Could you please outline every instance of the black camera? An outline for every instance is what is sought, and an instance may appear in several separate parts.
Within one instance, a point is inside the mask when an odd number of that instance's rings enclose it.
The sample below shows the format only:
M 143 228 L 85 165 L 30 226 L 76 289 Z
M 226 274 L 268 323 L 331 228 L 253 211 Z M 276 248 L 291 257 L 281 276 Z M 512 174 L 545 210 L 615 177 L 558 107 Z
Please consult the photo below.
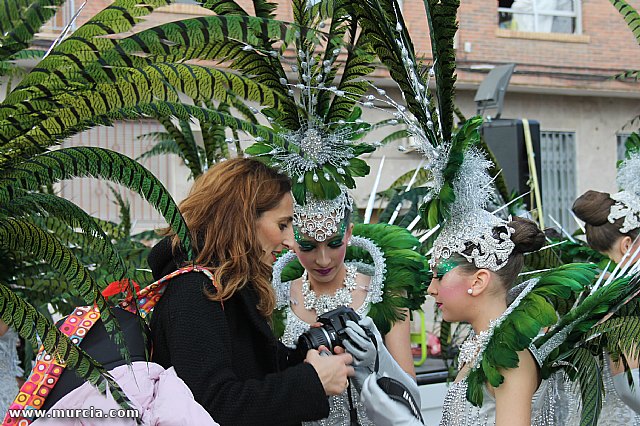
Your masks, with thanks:
M 317 349 L 323 345 L 329 349 L 332 353 L 335 346 L 340 346 L 343 340 L 349 338 L 345 331 L 347 321 L 351 320 L 357 323 L 361 319 L 358 315 L 352 308 L 343 306 L 328 312 L 318 317 L 318 322 L 322 323 L 322 327 L 313 327 L 300 335 L 297 345 L 297 349 L 303 356 L 311 349 Z

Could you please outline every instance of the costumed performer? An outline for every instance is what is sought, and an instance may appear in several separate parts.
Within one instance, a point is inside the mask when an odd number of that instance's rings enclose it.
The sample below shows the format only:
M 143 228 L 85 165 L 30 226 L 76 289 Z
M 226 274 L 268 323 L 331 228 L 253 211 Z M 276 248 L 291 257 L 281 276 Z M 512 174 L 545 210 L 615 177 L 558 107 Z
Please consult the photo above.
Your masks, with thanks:
M 639 260 L 638 249 L 640 245 L 638 238 L 640 227 L 640 152 L 631 154 L 618 168 L 617 182 L 622 191 L 614 194 L 590 190 L 576 199 L 572 208 L 577 217 L 585 222 L 585 234 L 590 247 L 604 254 L 621 267 Z M 626 364 L 620 360 L 613 362 L 608 356 L 604 366 L 605 399 L 598 424 L 603 425 L 640 425 L 640 396 L 638 376 L 638 357 L 625 353 Z M 631 370 L 632 387 L 624 370 Z
M 293 349 L 300 335 L 309 329 L 318 317 L 341 306 L 351 306 L 361 318 L 371 315 L 379 322 L 380 329 L 384 331 L 384 349 L 392 358 L 389 364 L 394 366 L 403 374 L 414 376 L 413 361 L 410 350 L 409 309 L 420 306 L 424 293 L 419 272 L 426 266 L 423 256 L 411 251 L 419 242 L 403 228 L 384 224 L 355 226 L 350 221 L 352 199 L 344 190 L 335 200 L 321 200 L 310 196 L 304 206 L 294 205 L 294 251 L 280 259 L 274 267 L 274 284 L 278 297 L 278 306 L 284 309 L 286 319 L 282 342 Z M 318 423 L 324 425 L 349 425 L 352 419 L 351 410 L 356 409 L 357 424 L 371 424 L 357 395 L 357 389 L 350 389 L 330 399 L 331 411 L 329 417 Z M 289 263 L 297 260 L 304 270 L 294 263 L 288 271 L 280 272 Z

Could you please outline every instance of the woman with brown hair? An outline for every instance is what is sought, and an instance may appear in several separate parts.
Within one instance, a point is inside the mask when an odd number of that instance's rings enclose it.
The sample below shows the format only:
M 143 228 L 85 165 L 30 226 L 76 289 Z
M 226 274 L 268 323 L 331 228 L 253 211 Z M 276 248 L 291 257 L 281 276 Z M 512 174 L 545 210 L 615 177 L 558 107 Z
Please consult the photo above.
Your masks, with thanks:
M 271 265 L 277 253 L 293 244 L 292 224 L 293 204 L 290 179 L 253 159 L 240 158 L 226 161 L 213 167 L 196 181 L 187 198 L 179 205 L 190 231 L 196 254 L 195 263 L 212 271 L 215 285 L 203 273 L 191 272 L 172 279 L 155 309 L 151 323 L 153 338 L 153 360 L 167 368 L 172 366 L 192 391 L 196 400 L 222 425 L 288 425 L 327 417 L 329 410 L 327 396 L 341 393 L 347 385 L 347 376 L 353 373 L 350 354 L 321 357 L 316 349 L 308 352 L 304 363 L 277 340 L 272 333 L 270 317 L 275 305 L 274 291 L 270 283 Z M 179 250 L 175 234 L 155 246 L 148 260 L 156 280 L 184 265 L 186 258 Z
M 623 191 L 613 194 L 590 190 L 577 198 L 572 207 L 574 214 L 585 223 L 585 233 L 589 246 L 607 256 L 622 267 L 639 261 L 638 250 L 640 246 L 638 239 L 640 228 L 640 191 L 638 175 L 640 168 L 640 154 L 633 154 L 622 163 L 618 171 L 617 182 Z M 626 369 L 631 369 L 635 385 L 632 389 L 629 385 L 628 377 L 625 373 L 625 365 L 622 361 L 605 363 L 604 373 L 605 381 L 605 399 L 598 424 L 605 425 L 623 424 L 640 425 L 640 394 L 637 381 L 639 361 L 636 356 L 628 356 Z
M 590 190 L 579 197 L 574 203 L 572 208 L 577 217 L 585 223 L 585 233 L 589 246 L 595 250 L 605 254 L 616 263 L 620 263 L 625 253 L 630 252 L 629 257 L 634 253 L 632 247 L 638 236 L 640 227 L 629 227 L 623 231 L 625 221 L 624 217 L 609 220 L 612 209 L 616 207 L 616 202 L 609 193 Z

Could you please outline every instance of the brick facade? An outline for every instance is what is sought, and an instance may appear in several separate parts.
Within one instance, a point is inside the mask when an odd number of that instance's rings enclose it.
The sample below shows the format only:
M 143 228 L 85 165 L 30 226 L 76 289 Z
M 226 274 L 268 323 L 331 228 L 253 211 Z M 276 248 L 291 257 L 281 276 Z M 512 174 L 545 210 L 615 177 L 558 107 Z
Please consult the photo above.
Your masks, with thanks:
M 476 106 L 473 100 L 475 91 L 492 66 L 512 62 L 517 63 L 505 99 L 503 117 L 538 119 L 542 130 L 572 132 L 575 136 L 574 166 L 576 181 L 568 183 L 577 195 L 588 189 L 615 191 L 615 165 L 617 157 L 616 139 L 619 134 L 630 133 L 634 128 L 627 123 L 634 117 L 640 115 L 640 83 L 631 81 L 615 81 L 610 78 L 621 71 L 640 68 L 639 45 L 620 15 L 608 0 L 581 0 L 582 34 L 527 33 L 498 28 L 498 2 L 482 0 L 463 0 L 459 12 L 459 29 L 456 40 L 458 65 L 457 104 L 467 117 L 476 113 Z M 395 142 L 368 156 L 373 174 L 359 180 L 355 196 L 359 206 L 364 207 L 382 156 L 386 158 L 379 190 L 385 189 L 398 177 L 419 164 L 421 156 L 416 153 L 400 153 Z M 428 30 L 423 0 L 403 0 L 402 5 L 406 24 L 412 35 L 417 54 L 428 63 L 432 61 Z M 199 14 L 212 13 L 194 5 L 176 4 L 154 11 L 139 28 Z M 385 70 L 381 68 L 374 73 L 376 84 L 398 99 L 399 95 Z M 88 2 L 79 19 L 78 25 L 111 2 L 104 0 L 93 0 Z M 173 194 L 178 200 L 185 195 L 187 173 L 176 170 L 171 181 L 182 181 L 185 187 Z M 286 20 L 292 20 L 290 2 L 282 0 L 277 17 Z M 365 111 L 365 118 L 372 122 L 389 117 L 380 111 Z M 241 0 L 240 4 L 251 14 L 251 0 Z M 640 11 L 640 0 L 627 0 L 632 7 Z

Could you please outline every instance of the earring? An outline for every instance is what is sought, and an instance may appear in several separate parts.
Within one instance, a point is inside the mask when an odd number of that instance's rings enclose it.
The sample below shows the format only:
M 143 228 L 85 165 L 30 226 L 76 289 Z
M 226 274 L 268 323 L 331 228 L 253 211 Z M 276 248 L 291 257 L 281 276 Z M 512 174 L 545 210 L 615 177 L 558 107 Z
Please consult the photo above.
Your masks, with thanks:
M 471 288 L 470 287 L 467 291 L 468 294 L 471 295 L 473 294 L 473 289 Z

